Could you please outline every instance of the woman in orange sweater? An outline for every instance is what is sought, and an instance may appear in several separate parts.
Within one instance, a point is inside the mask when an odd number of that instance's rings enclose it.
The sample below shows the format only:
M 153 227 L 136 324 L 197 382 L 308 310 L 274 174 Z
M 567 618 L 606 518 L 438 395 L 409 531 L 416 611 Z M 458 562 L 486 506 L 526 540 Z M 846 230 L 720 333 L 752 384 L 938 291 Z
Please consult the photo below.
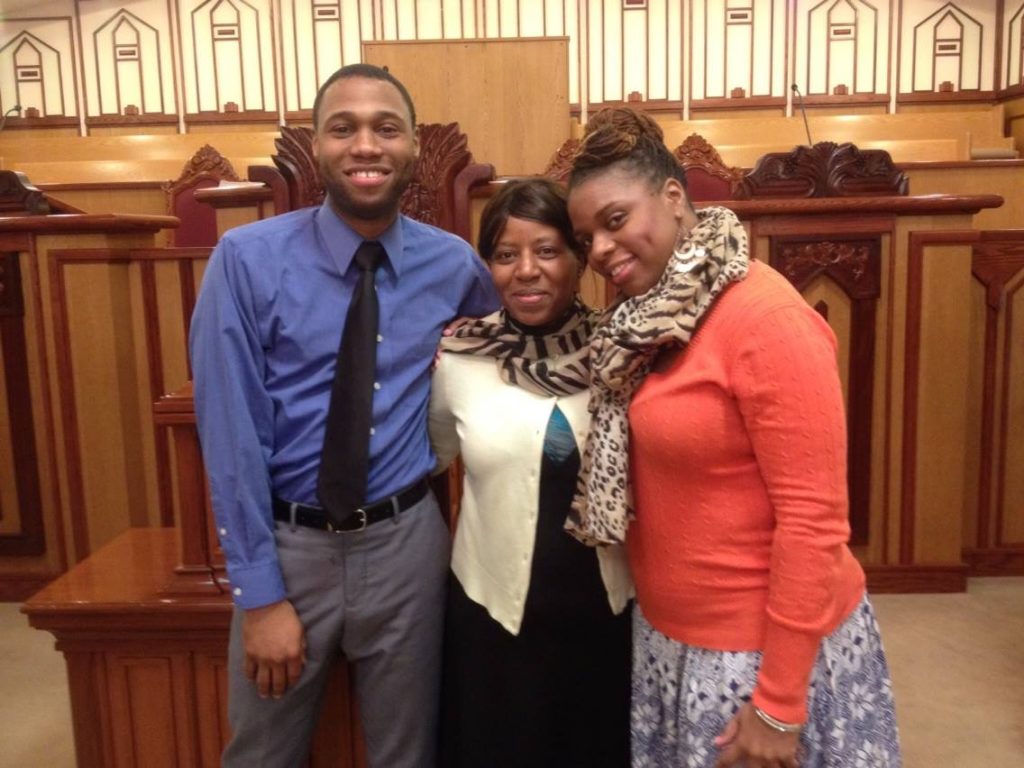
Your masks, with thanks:
M 780 274 L 763 264 L 749 261 L 746 234 L 734 214 L 723 208 L 693 209 L 686 196 L 685 179 L 653 120 L 628 109 L 602 111 L 590 121 L 570 177 L 570 215 L 593 268 L 618 288 L 622 299 L 592 340 L 591 429 L 574 510 L 567 527 L 580 539 L 595 544 L 626 541 L 635 583 L 632 766 L 783 768 L 802 766 L 899 766 L 900 757 L 889 676 L 862 569 L 848 549 L 845 419 L 832 331 Z

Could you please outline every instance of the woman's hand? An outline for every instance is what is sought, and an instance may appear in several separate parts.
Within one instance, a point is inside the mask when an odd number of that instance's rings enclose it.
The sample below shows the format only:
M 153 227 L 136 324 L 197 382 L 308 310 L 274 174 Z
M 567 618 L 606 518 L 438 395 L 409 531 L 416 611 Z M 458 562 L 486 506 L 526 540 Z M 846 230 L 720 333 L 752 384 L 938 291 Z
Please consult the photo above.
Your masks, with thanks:
M 714 741 L 721 752 L 714 768 L 729 768 L 733 766 L 745 768 L 799 768 L 797 753 L 799 745 L 799 732 L 790 733 L 777 731 L 762 721 L 755 712 L 752 704 L 747 702 Z

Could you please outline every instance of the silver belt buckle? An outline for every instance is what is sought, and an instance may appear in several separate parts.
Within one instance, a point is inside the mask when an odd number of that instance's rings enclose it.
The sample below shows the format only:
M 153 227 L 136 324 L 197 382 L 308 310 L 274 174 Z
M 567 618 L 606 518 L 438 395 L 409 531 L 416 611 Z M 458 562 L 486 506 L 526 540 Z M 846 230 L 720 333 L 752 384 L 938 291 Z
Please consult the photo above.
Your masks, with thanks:
M 358 508 L 354 513 L 360 516 L 360 527 L 359 527 L 349 532 L 359 532 L 363 531 L 367 528 L 368 524 L 368 519 L 366 511 L 362 508 Z
M 360 526 L 354 529 L 349 529 L 335 528 L 330 520 L 326 520 L 326 530 L 331 533 L 340 534 L 360 532 L 365 530 L 368 526 L 368 519 L 366 511 L 359 507 L 354 513 L 360 516 Z

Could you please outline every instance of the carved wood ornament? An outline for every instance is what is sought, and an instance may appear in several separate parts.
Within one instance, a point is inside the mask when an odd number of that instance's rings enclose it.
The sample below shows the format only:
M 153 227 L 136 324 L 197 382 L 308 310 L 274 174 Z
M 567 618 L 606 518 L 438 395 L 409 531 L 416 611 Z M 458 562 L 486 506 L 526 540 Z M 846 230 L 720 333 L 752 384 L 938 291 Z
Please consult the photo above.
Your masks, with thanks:
M 419 156 L 410 184 L 401 197 L 400 208 L 403 213 L 422 222 L 446 228 L 452 223 L 450 194 L 455 176 L 473 160 L 468 148 L 468 139 L 456 123 L 444 124 L 421 124 L 417 126 Z M 320 205 L 326 194 L 312 150 L 314 132 L 308 127 L 281 127 L 281 136 L 274 141 L 277 152 L 271 159 L 288 183 L 291 209 Z
M 700 134 L 692 133 L 672 153 L 683 169 L 700 168 L 710 175 L 724 180 L 735 186 L 743 177 L 743 170 L 727 166 L 722 159 L 718 151 Z
M 402 196 L 400 206 L 403 213 L 421 222 L 448 229 L 451 216 L 449 197 L 455 175 L 473 160 L 468 148 L 468 139 L 456 123 L 444 124 L 420 124 L 417 128 L 419 155 L 412 180 Z
M 567 139 L 556 152 L 545 169 L 543 175 L 553 179 L 561 183 L 566 183 L 570 174 L 573 158 L 580 145 L 580 139 Z
M 314 131 L 306 126 L 293 127 L 281 126 L 281 136 L 275 139 L 276 154 L 272 158 L 274 164 L 286 179 L 289 189 L 290 206 L 291 210 L 322 204 L 325 192 L 314 157 L 312 148 Z
M 881 150 L 861 150 L 851 143 L 820 142 L 811 147 L 801 146 L 787 153 L 770 153 L 763 156 L 751 172 L 742 179 L 737 194 L 742 199 L 773 197 L 805 198 L 812 197 L 901 196 L 908 194 L 908 177 L 895 167 L 888 152 Z
M 198 181 L 205 178 L 224 180 L 238 181 L 239 177 L 229 161 L 218 152 L 215 148 L 208 144 L 204 144 L 185 164 L 177 180 L 163 184 L 163 190 L 167 194 L 169 203 L 169 211 L 173 213 L 173 200 L 182 191 L 195 186 Z

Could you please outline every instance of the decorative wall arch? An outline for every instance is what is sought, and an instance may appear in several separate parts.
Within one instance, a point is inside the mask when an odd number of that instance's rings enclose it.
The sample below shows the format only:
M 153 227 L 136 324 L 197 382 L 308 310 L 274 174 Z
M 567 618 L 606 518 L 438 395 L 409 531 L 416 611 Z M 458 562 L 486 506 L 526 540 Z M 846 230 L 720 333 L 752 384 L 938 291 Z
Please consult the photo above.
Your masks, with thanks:
M 984 28 L 981 22 L 951 2 L 946 4 L 913 26 L 912 73 L 912 91 L 937 91 L 943 82 L 952 82 L 957 91 L 980 90 L 981 86 Z
M 183 42 L 184 53 L 191 53 L 191 57 L 183 56 L 183 64 L 191 69 L 186 75 L 186 82 L 193 90 L 187 96 L 190 112 L 256 111 L 262 112 L 276 109 L 273 86 L 273 51 L 270 45 L 271 10 L 269 0 L 206 0 L 191 7 L 182 7 L 182 23 L 187 24 L 188 40 Z
M 165 112 L 163 88 L 163 68 L 160 33 L 156 28 L 129 11 L 121 9 L 93 32 L 95 58 L 97 99 L 99 115 L 122 114 L 127 105 L 138 105 L 144 114 Z M 101 72 L 105 64 L 114 74 L 112 81 L 106 81 Z
M 33 106 L 39 109 L 42 116 L 66 116 L 63 82 L 63 63 L 60 51 L 30 32 L 25 31 L 15 36 L 7 45 L 0 48 L 0 69 L 11 73 L 14 84 L 14 103 L 27 107 Z
M 807 13 L 808 30 L 806 72 L 806 93 L 811 94 L 831 94 L 838 85 L 846 85 L 850 93 L 875 93 L 877 89 L 879 38 L 881 34 L 878 8 L 865 0 L 822 0 Z

